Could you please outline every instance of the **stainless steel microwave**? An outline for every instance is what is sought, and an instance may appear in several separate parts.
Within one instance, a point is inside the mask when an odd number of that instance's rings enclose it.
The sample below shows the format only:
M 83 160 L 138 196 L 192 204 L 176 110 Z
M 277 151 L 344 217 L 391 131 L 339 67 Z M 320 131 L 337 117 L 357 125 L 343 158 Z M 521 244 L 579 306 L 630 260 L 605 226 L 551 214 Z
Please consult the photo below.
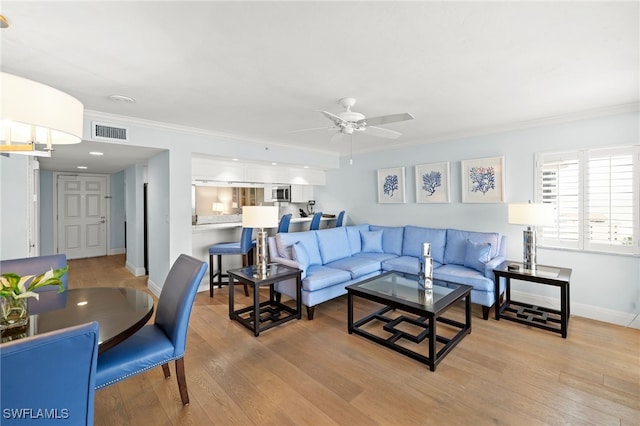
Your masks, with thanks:
M 272 197 L 273 201 L 280 201 L 289 202 L 290 200 L 290 195 L 291 187 L 289 186 L 273 186 L 272 189 Z

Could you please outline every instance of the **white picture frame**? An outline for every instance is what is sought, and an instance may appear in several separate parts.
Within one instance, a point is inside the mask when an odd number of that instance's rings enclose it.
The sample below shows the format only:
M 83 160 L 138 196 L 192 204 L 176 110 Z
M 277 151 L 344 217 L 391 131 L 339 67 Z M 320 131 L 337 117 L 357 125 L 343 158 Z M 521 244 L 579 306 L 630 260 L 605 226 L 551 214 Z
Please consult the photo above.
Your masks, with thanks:
M 505 200 L 505 186 L 504 157 L 493 157 L 461 161 L 462 203 L 503 203 Z
M 450 166 L 448 161 L 442 163 L 436 163 L 415 165 L 415 177 L 416 203 L 450 203 Z
M 397 167 L 395 168 L 378 169 L 377 174 L 377 180 L 378 202 L 383 204 L 388 203 L 405 203 L 405 167 Z

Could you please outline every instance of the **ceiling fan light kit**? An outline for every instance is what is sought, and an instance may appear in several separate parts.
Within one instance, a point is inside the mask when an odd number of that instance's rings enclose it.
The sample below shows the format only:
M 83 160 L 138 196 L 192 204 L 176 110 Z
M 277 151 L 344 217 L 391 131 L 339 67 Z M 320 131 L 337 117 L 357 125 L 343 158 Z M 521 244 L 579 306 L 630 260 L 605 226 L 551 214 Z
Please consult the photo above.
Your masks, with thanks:
M 376 126 L 397 122 L 410 120 L 414 118 L 410 113 L 403 113 L 367 118 L 364 114 L 350 110 L 356 103 L 356 99 L 351 97 L 340 98 L 338 103 L 346 110 L 337 114 L 321 110 L 316 110 L 331 121 L 334 125 L 328 129 L 335 130 L 342 134 L 351 135 L 355 132 L 364 132 L 370 135 L 390 139 L 395 139 L 401 136 L 402 133 L 392 130 Z M 299 130 L 301 131 L 320 130 L 317 128 Z

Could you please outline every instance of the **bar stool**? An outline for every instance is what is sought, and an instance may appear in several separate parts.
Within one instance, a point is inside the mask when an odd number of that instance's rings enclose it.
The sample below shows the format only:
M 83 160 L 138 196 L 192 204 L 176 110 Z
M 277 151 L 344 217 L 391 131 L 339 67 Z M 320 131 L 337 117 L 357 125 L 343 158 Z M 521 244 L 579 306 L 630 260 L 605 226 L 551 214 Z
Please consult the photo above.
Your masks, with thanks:
M 210 297 L 213 297 L 214 278 L 217 276 L 218 287 L 229 282 L 223 283 L 221 278 L 225 277 L 228 278 L 228 274 L 223 273 L 222 260 L 222 255 L 242 255 L 243 266 L 248 266 L 253 264 L 253 250 L 256 246 L 256 242 L 252 240 L 253 228 L 243 228 L 240 242 L 231 242 L 217 243 L 209 247 L 209 261 L 210 283 Z M 213 258 L 217 255 L 218 271 L 214 272 Z M 245 283 L 244 288 L 245 296 L 249 296 L 247 285 Z
M 343 226 L 344 216 L 345 216 L 345 212 L 343 209 L 338 215 L 338 216 L 335 227 L 339 227 Z
M 292 217 L 292 214 L 286 214 L 281 217 L 277 231 L 277 233 L 287 233 L 289 229 L 290 222 Z
M 320 221 L 322 216 L 322 212 L 317 212 L 313 215 L 312 220 L 310 226 L 310 230 L 318 230 L 320 225 Z

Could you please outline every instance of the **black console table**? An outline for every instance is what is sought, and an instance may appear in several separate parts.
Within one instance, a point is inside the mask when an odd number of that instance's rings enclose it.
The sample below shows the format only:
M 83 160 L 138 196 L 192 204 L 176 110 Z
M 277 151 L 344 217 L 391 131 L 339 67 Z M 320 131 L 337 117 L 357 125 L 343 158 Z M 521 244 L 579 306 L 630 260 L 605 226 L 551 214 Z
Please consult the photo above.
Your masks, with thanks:
M 494 269 L 495 281 L 495 320 L 504 319 L 532 326 L 561 334 L 563 338 L 567 338 L 567 331 L 570 314 L 570 277 L 572 270 L 568 268 L 540 265 L 534 270 L 525 269 L 522 263 L 506 261 Z M 523 303 L 511 299 L 511 279 L 559 287 L 560 291 L 560 310 Z M 500 303 L 500 277 L 506 278 L 505 299 Z M 516 265 L 518 269 L 509 269 L 509 265 Z

